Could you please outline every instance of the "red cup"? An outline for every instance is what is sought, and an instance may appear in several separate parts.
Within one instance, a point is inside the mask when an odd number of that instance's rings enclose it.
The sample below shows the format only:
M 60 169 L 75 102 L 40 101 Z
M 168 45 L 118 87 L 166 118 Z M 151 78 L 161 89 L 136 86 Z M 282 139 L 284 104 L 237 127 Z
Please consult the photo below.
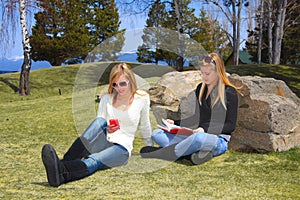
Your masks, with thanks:
M 111 125 L 119 126 L 119 122 L 118 119 L 110 119 L 109 122 L 110 126 Z

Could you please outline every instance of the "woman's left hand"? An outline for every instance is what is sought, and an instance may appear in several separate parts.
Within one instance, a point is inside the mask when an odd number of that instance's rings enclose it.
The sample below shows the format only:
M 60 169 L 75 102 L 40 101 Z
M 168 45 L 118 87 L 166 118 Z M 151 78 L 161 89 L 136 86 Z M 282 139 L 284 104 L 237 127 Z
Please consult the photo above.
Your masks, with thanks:
M 203 128 L 201 127 L 198 128 L 193 130 L 193 133 L 200 132 L 205 132 Z

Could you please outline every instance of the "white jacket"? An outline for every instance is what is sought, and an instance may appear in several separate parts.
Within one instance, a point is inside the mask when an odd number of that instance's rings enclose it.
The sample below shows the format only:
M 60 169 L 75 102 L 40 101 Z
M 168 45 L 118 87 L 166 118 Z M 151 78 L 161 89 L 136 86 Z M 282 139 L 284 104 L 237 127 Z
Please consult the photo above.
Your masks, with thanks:
M 101 99 L 98 108 L 98 112 L 97 117 L 101 117 L 107 120 L 107 123 L 111 119 L 119 119 L 120 129 L 112 133 L 107 133 L 107 140 L 113 143 L 119 144 L 123 146 L 127 149 L 130 155 L 133 148 L 133 142 L 138 126 L 144 139 L 146 145 L 152 145 L 151 135 L 152 131 L 151 126 L 149 115 L 150 107 L 150 99 L 149 94 L 143 91 L 139 90 L 134 96 L 133 102 L 130 107 L 125 111 L 117 109 L 112 106 L 112 96 L 109 94 L 105 94 Z

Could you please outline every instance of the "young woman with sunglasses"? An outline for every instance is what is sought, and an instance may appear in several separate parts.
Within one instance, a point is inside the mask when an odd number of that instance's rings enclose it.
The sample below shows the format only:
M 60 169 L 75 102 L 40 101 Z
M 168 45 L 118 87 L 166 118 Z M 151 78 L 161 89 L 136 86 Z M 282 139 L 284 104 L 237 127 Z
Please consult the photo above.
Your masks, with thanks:
M 56 187 L 62 184 L 85 177 L 99 170 L 125 165 L 127 163 L 133 148 L 133 142 L 137 129 L 139 128 L 144 138 L 145 144 L 152 146 L 151 133 L 152 131 L 149 117 L 150 103 L 149 95 L 145 92 L 137 89 L 137 84 L 133 73 L 129 65 L 125 63 L 114 65 L 110 73 L 108 93 L 102 96 L 99 104 L 97 117 L 83 133 L 81 136 L 76 139 L 64 156 L 62 160 L 59 159 L 54 148 L 49 144 L 44 145 L 42 152 L 42 158 L 46 171 L 49 184 Z
M 211 53 L 203 59 L 200 69 L 202 76 L 202 81 L 190 97 L 194 97 L 190 99 L 187 107 L 193 107 L 193 115 L 181 120 L 175 121 L 168 119 L 168 123 L 174 123 L 177 125 L 195 127 L 193 130 L 193 134 L 189 136 L 177 134 L 172 134 L 159 129 L 155 130 L 152 135 L 152 139 L 161 147 L 143 147 L 140 152 L 142 157 L 147 158 L 159 158 L 174 161 L 183 156 L 190 158 L 193 164 L 200 164 L 209 160 L 214 156 L 220 155 L 226 152 L 231 133 L 235 129 L 237 117 L 238 103 L 237 89 L 234 85 L 230 83 L 226 75 L 225 68 L 223 61 L 216 53 Z

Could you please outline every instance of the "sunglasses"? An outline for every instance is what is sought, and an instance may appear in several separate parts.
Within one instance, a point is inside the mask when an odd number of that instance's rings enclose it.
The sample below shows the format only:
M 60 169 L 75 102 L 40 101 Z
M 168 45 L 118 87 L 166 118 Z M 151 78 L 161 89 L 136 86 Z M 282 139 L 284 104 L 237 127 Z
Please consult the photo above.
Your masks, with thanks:
M 212 57 L 208 56 L 205 56 L 203 59 L 204 62 L 207 63 L 213 63 L 215 66 L 216 64 Z
M 115 88 L 118 87 L 127 87 L 129 82 L 130 81 L 119 81 L 121 82 L 117 83 L 116 82 L 111 85 Z

